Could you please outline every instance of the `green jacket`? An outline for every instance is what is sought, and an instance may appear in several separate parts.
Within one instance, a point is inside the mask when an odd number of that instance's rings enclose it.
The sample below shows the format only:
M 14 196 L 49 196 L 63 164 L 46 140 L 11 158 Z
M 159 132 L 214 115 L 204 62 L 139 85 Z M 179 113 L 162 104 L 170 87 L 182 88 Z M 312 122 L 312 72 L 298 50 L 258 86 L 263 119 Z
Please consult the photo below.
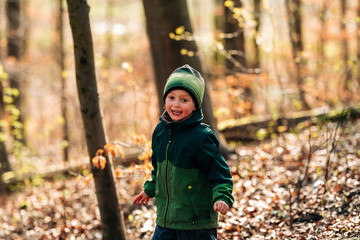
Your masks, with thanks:
M 190 230 L 218 228 L 218 214 L 213 210 L 213 206 L 216 201 L 221 200 L 227 203 L 230 208 L 232 206 L 234 199 L 232 195 L 233 183 L 231 174 L 228 166 L 224 159 L 219 152 L 219 143 L 217 137 L 208 125 L 201 123 L 203 118 L 201 109 L 197 109 L 190 117 L 183 121 L 174 123 L 166 112 L 160 117 L 160 122 L 154 130 L 152 138 L 152 148 L 153 150 L 152 161 L 153 168 L 152 173 L 152 179 L 147 181 L 144 185 L 145 192 L 150 198 L 155 197 L 155 202 L 157 209 L 157 217 L 156 224 L 169 229 Z

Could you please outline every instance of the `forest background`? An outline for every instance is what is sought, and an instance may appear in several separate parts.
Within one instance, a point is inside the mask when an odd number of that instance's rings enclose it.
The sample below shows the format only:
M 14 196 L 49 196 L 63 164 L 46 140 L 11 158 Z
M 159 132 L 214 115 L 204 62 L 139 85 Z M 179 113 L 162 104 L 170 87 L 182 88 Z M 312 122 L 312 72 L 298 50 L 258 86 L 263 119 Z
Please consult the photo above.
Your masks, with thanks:
M 226 131 L 244 123 L 268 120 L 291 119 L 300 116 L 316 116 L 333 111 L 359 107 L 360 72 L 359 68 L 360 50 L 360 1 L 281 1 L 221 1 L 189 0 L 188 5 L 193 33 L 180 24 L 165 36 L 173 41 L 197 43 L 197 52 L 183 47 L 177 54 L 186 59 L 199 58 L 208 86 L 213 112 L 221 138 L 227 140 L 227 147 L 234 150 L 237 161 L 242 159 L 243 148 L 251 144 L 238 140 L 260 140 L 270 137 L 271 142 L 290 128 L 285 124 L 277 125 L 275 134 L 267 126 L 256 129 L 253 136 L 241 136 L 237 132 L 226 135 Z M 72 35 L 66 5 L 64 9 L 63 43 L 60 47 L 59 20 L 59 6 L 57 2 L 34 0 L 21 2 L 21 19 L 17 33 L 21 35 L 18 52 L 11 52 L 11 35 L 7 4 L 18 1 L 1 1 L 0 6 L 1 112 L 0 133 L 1 151 L 8 161 L 1 154 L 2 179 L 8 191 L 22 192 L 30 186 L 31 192 L 26 198 L 34 194 L 32 186 L 45 186 L 46 173 L 82 166 L 79 174 L 74 170 L 73 174 L 87 182 L 91 175 L 88 167 L 89 159 L 77 91 Z M 93 43 L 97 85 L 108 142 L 116 146 L 115 167 L 115 176 L 128 182 L 116 182 L 129 230 L 135 226 L 134 219 L 134 210 L 124 202 L 135 190 L 125 190 L 124 183 L 139 191 L 149 169 L 143 163 L 149 156 L 141 154 L 148 149 L 148 141 L 157 122 L 161 109 L 156 92 L 155 63 L 151 53 L 142 1 L 105 1 L 88 0 Z M 239 216 L 236 221 L 223 227 L 224 235 L 237 233 L 249 223 Z M 65 208 L 63 229 L 57 222 L 58 233 L 69 236 L 75 232 L 65 220 L 72 218 Z M 298 159 L 291 159 L 298 167 L 290 179 L 305 179 L 308 173 Z M 287 182 L 290 195 L 283 205 L 285 210 L 292 206 L 291 195 L 301 191 L 288 178 Z M 153 224 L 143 221 L 140 236 L 147 236 L 153 230 Z M 356 137 L 354 149 L 360 144 L 356 125 L 348 130 Z M 15 232 L 21 225 L 19 219 L 16 224 L 8 222 L 10 227 L 5 231 Z M 96 237 L 101 224 L 88 230 L 87 236 Z M 257 143 L 260 148 L 271 155 L 269 148 L 273 143 Z M 235 162 L 234 178 L 244 178 Z M 306 152 L 310 160 L 314 151 L 309 145 Z M 325 149 L 331 149 L 331 137 L 327 137 Z M 358 172 L 354 172 L 355 184 L 358 188 Z M 353 162 L 358 161 L 359 153 L 355 150 Z M 91 207 L 94 213 L 93 218 L 99 219 L 99 213 Z M 293 227 L 288 215 L 286 222 L 287 227 Z M 63 48 L 64 66 L 59 62 Z M 58 188 L 65 196 L 65 184 Z M 331 125 L 336 136 L 339 126 Z M 78 229 L 76 234 L 82 237 L 84 233 Z M 258 234 L 247 229 L 246 234 Z M 329 169 L 325 162 L 321 168 Z M 68 201 L 65 205 L 71 208 L 72 204 Z M 251 215 L 256 210 L 247 209 Z M 66 229 L 72 229 L 70 234 Z

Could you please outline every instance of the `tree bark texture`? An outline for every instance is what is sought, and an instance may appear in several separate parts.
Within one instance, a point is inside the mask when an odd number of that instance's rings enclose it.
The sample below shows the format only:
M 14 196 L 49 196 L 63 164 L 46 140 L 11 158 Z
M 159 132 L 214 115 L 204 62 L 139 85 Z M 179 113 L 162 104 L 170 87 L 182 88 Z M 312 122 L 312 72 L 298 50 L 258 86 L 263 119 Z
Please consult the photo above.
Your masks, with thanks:
M 228 55 L 226 59 L 226 65 L 227 69 L 231 72 L 235 71 L 245 73 L 247 72 L 247 66 L 245 54 L 245 40 L 244 31 L 243 27 L 238 26 L 243 24 L 242 23 L 241 15 L 238 20 L 233 18 L 234 12 L 228 7 L 224 6 L 225 10 L 225 23 L 224 30 L 225 34 L 232 34 L 232 37 L 227 37 L 225 40 L 225 48 Z M 241 8 L 243 3 L 239 0 L 235 2 L 234 8 Z
M 301 0 L 286 0 L 285 2 L 289 20 L 288 24 L 289 28 L 289 33 L 292 49 L 295 66 L 295 75 L 296 83 L 298 88 L 299 98 L 302 104 L 303 110 L 309 110 L 310 107 L 306 100 L 305 96 L 305 92 L 303 88 L 303 84 L 304 82 L 302 74 L 302 65 L 304 60 L 301 55 L 304 49 L 303 47 L 302 24 L 302 5 Z
M 261 1 L 259 0 L 254 0 L 254 19 L 256 23 L 255 30 L 255 35 L 253 40 L 254 44 L 255 54 L 254 59 L 253 68 L 258 69 L 260 69 L 261 66 L 260 51 L 259 45 L 257 43 L 257 38 L 260 34 L 261 16 Z
M 0 165 L 1 163 L 0 170 L 0 182 L 1 180 L 2 182 L 1 174 L 7 171 L 9 171 L 11 170 L 11 166 L 9 161 L 7 152 L 5 142 L 0 139 Z M 0 121 L 4 119 L 5 111 L 5 105 L 3 99 L 3 92 L 4 92 L 3 88 L 3 84 L 4 78 L 3 80 L 1 75 L 0 78 Z M 2 133 L 2 127 L 0 124 L 0 133 Z M 4 74 L 2 73 L 0 72 L 0 74 Z M 0 189 L 1 191 L 1 187 L 0 185 Z
M 358 31 L 357 36 L 357 40 L 356 38 L 357 44 L 357 67 L 358 65 L 357 72 L 357 79 L 359 87 L 360 85 L 360 31 Z M 360 18 L 360 0 L 358 2 L 357 17 Z M 357 24 L 357 28 L 360 29 L 360 21 L 358 21 Z
M 61 108 L 61 115 L 64 121 L 62 129 L 63 133 L 62 140 L 67 144 L 63 148 L 63 159 L 66 163 L 69 158 L 68 146 L 69 138 L 68 132 L 67 111 L 67 106 L 66 83 L 66 79 L 64 75 L 65 67 L 65 62 L 64 39 L 64 3 L 63 5 L 64 0 L 58 0 L 58 15 L 56 25 L 56 42 L 58 42 L 58 62 L 60 73 L 61 88 L 60 90 L 61 98 L 60 96 Z
M 347 35 L 348 37 L 346 25 L 347 0 L 341 0 L 341 10 L 340 27 L 341 31 L 345 37 L 341 40 L 341 45 L 343 62 L 344 66 L 344 84 L 343 88 L 346 94 L 349 90 L 351 90 L 352 80 L 352 68 L 348 63 L 349 57 L 348 44 L 349 46 Z
M 70 23 L 73 36 L 75 61 L 76 67 L 76 78 L 78 94 L 80 105 L 82 118 L 85 130 L 87 144 L 89 155 L 91 159 L 95 156 L 98 149 L 102 149 L 106 143 L 106 136 L 103 124 L 98 95 L 95 71 L 93 47 L 89 16 L 89 7 L 86 0 L 67 0 Z M 120 209 L 114 181 L 111 163 L 107 157 L 106 167 L 102 170 L 94 167 L 90 160 L 90 163 L 95 182 L 96 192 L 101 218 L 103 239 L 126 239 L 124 223 Z
M 22 18 L 21 13 L 21 6 L 26 3 L 19 0 L 7 0 L 6 5 L 6 11 L 8 24 L 7 25 L 7 42 L 8 58 L 10 61 L 9 67 L 5 70 L 8 72 L 9 78 L 10 87 L 16 89 L 20 92 L 19 96 L 14 99 L 14 104 L 19 111 L 20 109 L 20 113 L 17 120 L 19 122 L 24 126 L 23 122 L 22 106 L 21 108 L 22 76 L 21 70 L 19 67 L 18 62 L 21 58 L 24 53 L 25 40 L 24 31 L 24 27 L 21 26 L 22 22 L 21 21 Z M 16 140 L 20 142 L 24 145 L 26 145 L 26 141 L 24 128 L 19 129 L 21 134 L 14 136 Z

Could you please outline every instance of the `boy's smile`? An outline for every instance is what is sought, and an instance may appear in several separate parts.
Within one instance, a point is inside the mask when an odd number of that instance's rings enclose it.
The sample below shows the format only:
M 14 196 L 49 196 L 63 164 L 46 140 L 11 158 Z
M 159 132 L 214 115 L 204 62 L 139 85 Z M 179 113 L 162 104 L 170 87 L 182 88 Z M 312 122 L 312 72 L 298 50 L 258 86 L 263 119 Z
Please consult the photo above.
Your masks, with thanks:
M 180 89 L 177 89 L 173 90 L 166 96 L 165 101 L 165 108 L 168 113 L 173 121 L 179 121 L 185 118 L 191 114 L 194 110 L 196 110 L 194 101 L 188 92 L 184 90 Z

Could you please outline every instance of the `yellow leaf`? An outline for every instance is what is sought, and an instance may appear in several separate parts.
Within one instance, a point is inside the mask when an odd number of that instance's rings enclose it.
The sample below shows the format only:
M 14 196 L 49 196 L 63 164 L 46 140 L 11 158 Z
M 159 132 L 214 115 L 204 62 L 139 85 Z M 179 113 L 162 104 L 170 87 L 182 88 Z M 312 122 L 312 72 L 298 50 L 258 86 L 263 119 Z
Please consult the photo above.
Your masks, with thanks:
M 231 0 L 227 0 L 224 2 L 224 6 L 229 8 L 233 7 L 235 3 L 233 3 L 235 2 Z
M 180 52 L 181 55 L 187 55 L 188 51 L 185 49 L 181 49 Z
M 169 37 L 170 39 L 174 39 L 175 38 L 175 34 L 171 32 L 170 34 L 169 32 Z
M 105 145 L 104 148 L 107 155 L 111 154 L 114 158 L 116 155 L 115 150 L 115 146 L 109 143 Z
M 100 149 L 98 149 L 96 153 L 96 156 L 101 156 L 103 154 L 104 150 Z
M 189 51 L 187 55 L 190 57 L 192 57 L 196 54 L 192 51 Z
M 287 130 L 287 126 L 278 126 L 277 128 L 278 132 L 280 132 L 281 133 L 286 131 Z
M 141 143 L 141 137 L 138 135 L 134 133 L 132 133 L 131 136 L 131 138 L 137 143 L 135 144 L 139 146 Z
M 182 34 L 184 32 L 185 28 L 184 26 L 180 26 L 175 29 L 175 33 L 178 35 Z
M 99 168 L 99 165 L 98 156 L 95 156 L 92 160 L 93 165 L 97 168 Z
M 122 147 L 121 146 L 117 146 L 116 148 L 116 152 L 120 155 L 121 158 L 124 158 L 124 152 Z
M 61 74 L 61 75 L 63 79 L 67 79 L 69 74 L 68 75 L 68 71 L 64 70 L 63 70 Z
M 102 170 L 105 168 L 106 164 L 106 159 L 104 157 L 100 156 L 99 159 L 100 157 L 99 163 L 100 161 L 100 166 Z

